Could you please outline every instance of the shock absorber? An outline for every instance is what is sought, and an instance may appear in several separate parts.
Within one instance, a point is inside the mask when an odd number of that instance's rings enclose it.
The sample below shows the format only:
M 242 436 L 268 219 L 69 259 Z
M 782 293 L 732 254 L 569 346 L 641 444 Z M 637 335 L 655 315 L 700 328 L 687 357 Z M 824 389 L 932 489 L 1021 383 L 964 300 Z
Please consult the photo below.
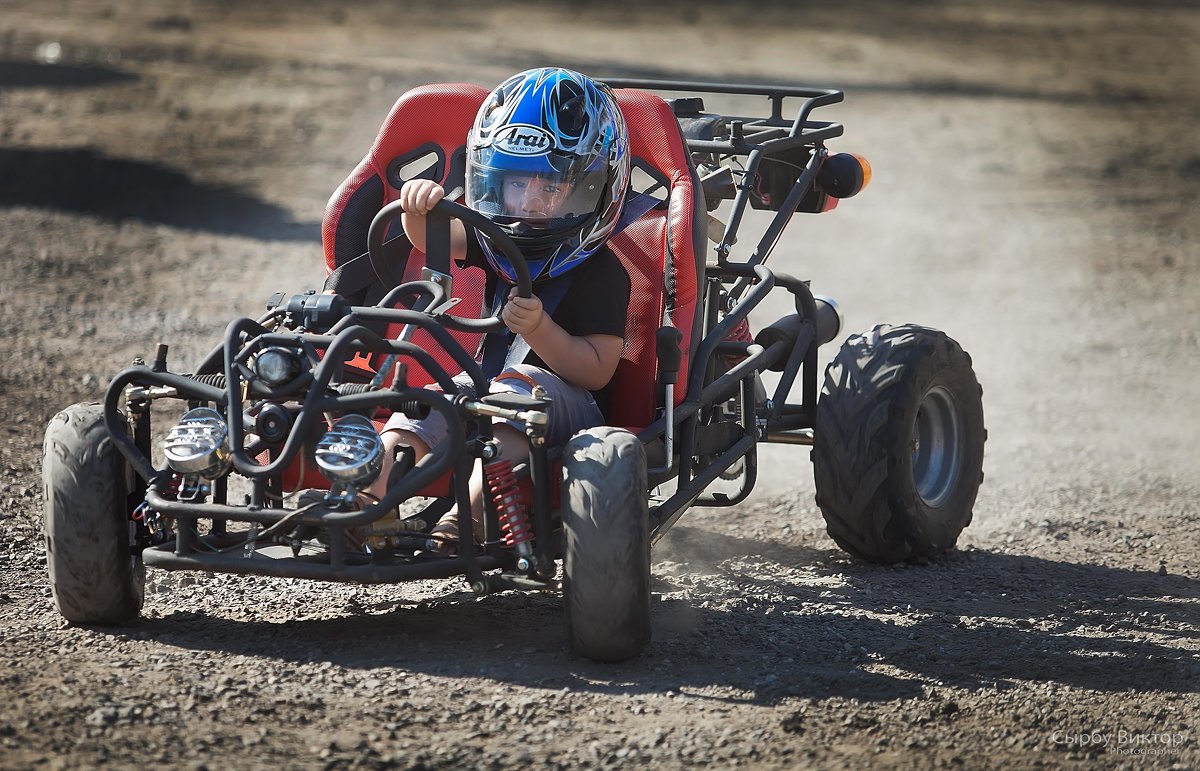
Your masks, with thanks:
M 498 514 L 498 519 L 505 538 L 505 544 L 515 549 L 518 555 L 524 557 L 532 554 L 531 542 L 534 536 L 525 506 L 520 501 L 518 484 L 510 460 L 499 458 L 484 465 L 484 472 L 487 485 Z

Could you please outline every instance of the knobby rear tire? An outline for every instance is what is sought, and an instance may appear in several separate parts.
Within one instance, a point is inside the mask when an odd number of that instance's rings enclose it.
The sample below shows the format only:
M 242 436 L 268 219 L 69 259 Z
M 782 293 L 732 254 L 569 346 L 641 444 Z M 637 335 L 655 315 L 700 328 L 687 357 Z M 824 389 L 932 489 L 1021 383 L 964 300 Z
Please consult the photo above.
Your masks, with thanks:
M 44 508 L 43 521 L 48 567 L 54 600 L 61 615 L 76 624 L 119 625 L 137 617 L 143 604 L 145 569 L 140 559 L 130 552 L 131 526 L 127 499 L 128 465 L 113 444 L 104 423 L 103 408 L 97 404 L 78 404 L 61 411 L 50 422 L 45 433 L 43 463 Z
M 865 560 L 884 563 L 922 561 L 950 550 L 973 517 L 973 508 L 983 476 L 982 467 L 985 437 L 981 390 L 969 355 L 952 339 L 940 331 L 914 325 L 882 326 L 849 338 L 828 367 L 814 422 L 813 461 L 817 503 L 824 517 L 829 535 L 842 549 Z
M 650 553 L 646 458 L 642 444 L 632 433 L 611 427 L 596 427 L 574 435 L 563 452 L 562 514 L 565 533 L 564 595 L 571 649 L 577 654 L 599 661 L 621 661 L 638 655 L 650 640 Z

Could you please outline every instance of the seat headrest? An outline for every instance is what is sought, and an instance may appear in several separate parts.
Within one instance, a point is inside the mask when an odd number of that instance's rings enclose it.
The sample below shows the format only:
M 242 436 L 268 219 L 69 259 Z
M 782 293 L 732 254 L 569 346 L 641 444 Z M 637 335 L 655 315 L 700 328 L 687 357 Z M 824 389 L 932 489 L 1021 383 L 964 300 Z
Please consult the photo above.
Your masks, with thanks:
M 637 89 L 615 89 L 614 94 L 628 125 L 632 155 L 648 164 L 668 178 L 673 186 L 690 178 L 691 172 L 690 154 L 680 135 L 677 120 L 669 105 L 659 96 Z
M 445 180 L 451 155 L 466 144 L 467 136 L 480 106 L 489 91 L 474 84 L 433 84 L 414 88 L 401 96 L 387 116 L 367 157 L 379 175 L 396 191 L 403 182 L 395 173 L 404 165 L 396 163 L 397 159 L 419 157 L 422 151 L 437 153 L 442 166 L 436 176 L 438 180 Z

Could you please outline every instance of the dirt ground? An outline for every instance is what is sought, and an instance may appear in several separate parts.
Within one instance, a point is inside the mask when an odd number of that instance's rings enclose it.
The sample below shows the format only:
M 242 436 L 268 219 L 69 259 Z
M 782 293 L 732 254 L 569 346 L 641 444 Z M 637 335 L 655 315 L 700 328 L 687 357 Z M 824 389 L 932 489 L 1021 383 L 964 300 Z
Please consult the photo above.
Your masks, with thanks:
M 395 2 L 5 0 L 0 24 L 0 324 L 9 334 L 0 364 L 0 767 L 356 768 L 817 767 L 1195 768 L 1200 762 L 1200 452 L 1200 133 L 1200 8 L 1191 2 L 1029 1 L 745 5 L 708 3 L 440 3 L 436 9 Z M 42 430 L 59 408 L 100 394 L 109 377 L 164 339 L 176 364 L 196 361 L 234 315 L 255 315 L 269 294 L 321 285 L 319 223 L 326 199 L 366 149 L 393 100 L 409 86 L 447 80 L 491 85 L 513 71 L 551 62 L 598 75 L 807 84 L 844 88 L 847 101 L 826 111 L 847 128 L 832 147 L 866 154 L 876 169 L 872 187 L 828 216 L 797 215 L 770 263 L 842 302 L 851 332 L 882 322 L 919 322 L 947 330 L 975 357 L 990 435 L 975 520 L 950 556 L 922 566 L 877 567 L 849 559 L 825 535 L 804 447 L 768 447 L 760 489 L 741 507 L 690 511 L 655 550 L 654 640 L 641 658 L 607 667 L 568 656 L 560 599 L 510 594 L 475 599 L 460 580 L 381 588 L 151 571 L 143 621 L 114 630 L 68 626 L 52 607 L 40 531 Z M 755 317 L 763 325 L 784 311 L 773 306 Z

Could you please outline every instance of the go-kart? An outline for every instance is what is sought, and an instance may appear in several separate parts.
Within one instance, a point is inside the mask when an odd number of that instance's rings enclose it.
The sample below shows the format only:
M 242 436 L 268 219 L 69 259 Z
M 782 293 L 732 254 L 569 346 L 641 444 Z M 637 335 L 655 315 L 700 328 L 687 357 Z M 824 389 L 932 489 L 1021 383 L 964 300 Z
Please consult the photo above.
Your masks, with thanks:
M 56 415 L 46 431 L 44 525 L 54 598 L 61 615 L 78 624 L 120 624 L 140 614 L 146 567 L 378 584 L 464 575 L 473 591 L 562 590 L 572 650 L 599 661 L 637 656 L 651 635 L 650 547 L 692 506 L 734 506 L 754 489 L 759 442 L 811 445 L 817 501 L 834 542 L 854 556 L 875 562 L 922 561 L 952 548 L 970 516 L 982 475 L 984 432 L 981 393 L 968 355 L 944 333 L 920 326 L 881 326 L 847 339 L 828 367 L 818 396 L 817 348 L 838 338 L 842 324 L 836 302 L 813 294 L 808 283 L 764 265 L 794 213 L 822 213 L 863 189 L 870 170 L 863 158 L 825 148 L 843 130 L 841 124 L 811 119 L 813 110 L 843 100 L 839 90 L 609 79 L 627 120 L 636 174 L 620 229 L 608 242 L 630 273 L 632 289 L 624 355 L 615 376 L 609 424 L 577 433 L 564 447 L 545 442 L 554 404 L 542 394 L 492 393 L 476 358 L 482 336 L 503 328 L 498 317 L 464 311 L 480 304 L 480 278 L 449 259 L 449 221 L 455 216 L 490 236 L 517 268 L 519 295 L 535 291 L 520 250 L 484 216 L 444 199 L 431 216 L 427 254 L 419 254 L 398 231 L 397 190 L 406 178 L 425 175 L 451 190 L 462 181 L 462 140 L 486 91 L 470 85 L 422 86 L 401 96 L 363 163 L 333 196 L 326 214 L 327 292 L 273 297 L 264 316 L 233 320 L 216 348 L 188 373 L 170 370 L 167 345 L 114 377 L 101 404 L 77 404 Z M 384 467 L 379 427 L 389 413 L 421 417 L 437 411 L 449 426 L 449 438 L 416 464 L 397 458 L 381 500 L 359 496 Z M 530 438 L 530 458 L 515 467 L 501 459 L 491 428 L 494 419 L 516 421 Z M 766 96 L 770 114 L 747 117 L 706 112 L 702 96 Z M 794 310 L 750 337 L 747 316 L 777 289 L 789 293 Z M 748 255 L 734 257 L 747 208 L 776 213 Z M 478 464 L 487 482 L 481 540 L 472 533 L 467 481 Z M 460 514 L 454 553 L 439 551 L 430 526 L 455 503 Z M 330 242 L 367 250 L 356 260 L 331 259 Z M 724 223 L 710 214 L 728 203 Z M 668 101 L 653 92 L 689 94 Z M 761 375 L 776 372 L 771 390 Z

